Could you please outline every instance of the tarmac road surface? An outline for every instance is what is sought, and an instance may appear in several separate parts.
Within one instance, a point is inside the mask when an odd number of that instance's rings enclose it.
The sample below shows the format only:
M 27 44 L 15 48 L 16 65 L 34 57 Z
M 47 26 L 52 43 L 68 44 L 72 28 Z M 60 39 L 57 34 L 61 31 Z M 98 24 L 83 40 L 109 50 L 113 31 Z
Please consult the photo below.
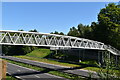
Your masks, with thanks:
M 96 72 L 91 72 L 87 70 L 80 70 L 80 68 L 79 67 L 73 68 L 63 66 L 51 64 L 46 63 L 42 62 L 34 61 L 31 60 L 18 58 L 9 56 L 3 56 L 1 57 L 7 59 L 20 62 L 32 65 L 36 66 L 50 69 L 55 70 L 56 70 L 68 73 L 78 75 L 84 77 L 90 77 L 90 76 L 93 78 L 99 78 Z M 92 74 L 93 75 L 91 75 L 91 74 Z
M 43 71 L 38 71 L 24 67 L 16 65 L 11 63 L 7 63 L 7 73 L 16 77 L 17 78 L 24 80 L 69 80 L 58 76 L 57 76 L 46 73 Z

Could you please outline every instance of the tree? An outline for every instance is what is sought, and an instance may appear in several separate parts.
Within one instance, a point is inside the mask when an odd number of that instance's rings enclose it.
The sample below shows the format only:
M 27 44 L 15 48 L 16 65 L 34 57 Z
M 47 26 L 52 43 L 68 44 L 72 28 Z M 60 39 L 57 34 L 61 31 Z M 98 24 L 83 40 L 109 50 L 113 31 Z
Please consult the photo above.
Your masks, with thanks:
M 25 31 L 23 29 L 19 29 L 18 31 Z
M 29 32 L 39 32 L 35 29 L 33 30 L 29 30 Z
M 58 33 L 61 35 L 64 35 L 64 33 L 62 32 Z
M 52 32 L 49 34 L 53 34 L 64 35 L 64 33 L 62 32 L 54 31 L 56 32 Z
M 107 44 L 109 44 L 119 49 L 120 49 L 120 9 L 117 4 L 116 6 L 114 3 L 109 3 L 111 4 L 108 4 L 105 8 L 101 9 L 99 14 L 98 15 L 98 21 L 96 24 L 94 21 L 94 24 L 93 22 L 91 26 L 93 31 L 94 39 L 98 40 L 99 41 L 103 42 Z
M 69 36 L 73 36 L 78 37 L 79 35 L 78 29 L 74 28 L 76 27 L 71 27 L 73 28 L 70 28 L 70 30 L 67 35 Z
M 78 28 L 79 36 L 79 37 L 88 38 L 90 39 L 91 37 L 90 38 L 91 34 L 91 27 L 88 25 L 79 24 L 77 28 Z
M 59 32 L 55 31 L 54 34 L 59 34 Z
M 91 27 L 88 25 L 79 24 L 76 29 L 75 27 L 70 28 L 70 30 L 67 35 L 70 36 L 78 37 L 82 38 L 86 38 L 91 39 Z

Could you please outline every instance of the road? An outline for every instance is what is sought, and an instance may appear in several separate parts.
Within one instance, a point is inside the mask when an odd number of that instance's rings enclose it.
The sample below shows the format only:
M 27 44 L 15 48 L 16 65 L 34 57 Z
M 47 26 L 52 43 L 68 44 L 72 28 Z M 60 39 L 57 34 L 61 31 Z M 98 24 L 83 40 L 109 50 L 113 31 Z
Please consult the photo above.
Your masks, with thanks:
M 98 76 L 96 72 L 91 72 L 87 70 L 80 70 L 79 67 L 73 68 L 62 66 L 51 64 L 41 62 L 29 60 L 27 59 L 23 59 L 9 56 L 3 56 L 2 58 L 8 59 L 11 60 L 20 62 L 32 65 L 36 66 L 50 69 L 55 70 L 56 70 L 68 73 L 77 75 L 85 77 L 89 77 L 91 73 L 93 75 L 90 77 L 94 78 L 98 78 Z
M 8 74 L 12 75 L 20 79 L 25 80 L 67 80 L 67 79 L 53 75 L 46 73 L 43 71 L 42 72 L 31 69 L 24 67 L 9 63 L 7 65 L 7 70 Z

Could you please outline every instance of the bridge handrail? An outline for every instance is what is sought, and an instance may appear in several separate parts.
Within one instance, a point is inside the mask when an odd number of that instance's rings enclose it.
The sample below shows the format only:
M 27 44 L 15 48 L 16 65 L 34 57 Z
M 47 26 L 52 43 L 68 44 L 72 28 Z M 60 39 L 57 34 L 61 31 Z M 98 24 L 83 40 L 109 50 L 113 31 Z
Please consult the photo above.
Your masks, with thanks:
M 48 33 L 36 32 L 32 32 L 24 31 L 20 31 L 8 30 L 0 30 L 0 32 L 7 32 L 20 33 L 33 34 L 38 34 L 45 35 L 49 35 L 58 37 L 62 37 L 67 38 L 74 39 L 87 41 L 91 41 L 96 42 L 100 44 L 104 44 L 104 43 L 97 41 L 87 39 L 83 38 L 81 38 L 70 36 L 65 35 L 53 34 Z
M 120 51 L 119 50 L 115 48 L 110 45 L 107 45 L 107 50 L 111 50 L 113 52 L 118 54 L 116 55 L 120 55 Z

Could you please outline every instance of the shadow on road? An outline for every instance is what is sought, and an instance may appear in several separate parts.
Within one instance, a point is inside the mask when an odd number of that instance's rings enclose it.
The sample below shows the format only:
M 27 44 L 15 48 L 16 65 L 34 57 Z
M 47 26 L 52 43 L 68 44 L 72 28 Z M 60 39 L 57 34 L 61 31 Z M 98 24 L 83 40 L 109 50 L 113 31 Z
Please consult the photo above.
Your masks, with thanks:
M 47 73 L 50 71 L 48 70 L 45 70 L 41 71 L 28 71 L 16 73 L 15 73 L 11 75 L 17 76 L 21 76 L 30 75 L 34 75 Z

